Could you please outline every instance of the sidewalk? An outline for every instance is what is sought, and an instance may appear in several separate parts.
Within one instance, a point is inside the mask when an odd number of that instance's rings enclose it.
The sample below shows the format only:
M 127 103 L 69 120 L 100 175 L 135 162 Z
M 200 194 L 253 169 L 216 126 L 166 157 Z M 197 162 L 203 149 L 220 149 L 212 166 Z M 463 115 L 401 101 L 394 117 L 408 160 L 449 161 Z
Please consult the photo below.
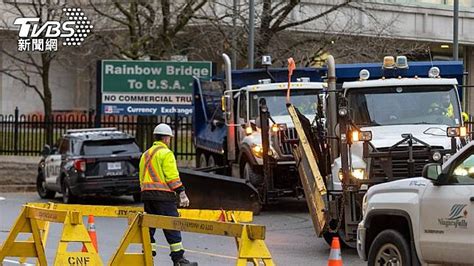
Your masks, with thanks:
M 36 179 L 38 171 L 38 164 L 41 160 L 41 156 L 0 156 L 0 192 L 11 192 L 32 191 L 36 191 Z M 194 160 L 186 161 L 181 159 L 177 164 L 181 167 L 194 167 Z
M 35 186 L 37 174 L 37 169 L 40 158 L 39 156 L 0 156 L 0 192 L 34 191 L 35 190 Z

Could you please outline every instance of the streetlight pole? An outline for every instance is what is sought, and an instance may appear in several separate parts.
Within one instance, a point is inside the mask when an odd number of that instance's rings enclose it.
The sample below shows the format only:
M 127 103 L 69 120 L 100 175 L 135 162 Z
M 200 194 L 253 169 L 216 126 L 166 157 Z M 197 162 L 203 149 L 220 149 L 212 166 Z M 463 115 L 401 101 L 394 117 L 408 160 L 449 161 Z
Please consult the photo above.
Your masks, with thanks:
M 249 0 L 249 27 L 248 48 L 248 65 L 249 69 L 253 69 L 254 67 L 254 36 L 255 32 L 254 31 L 255 17 L 254 0 Z
M 232 68 L 234 71 L 237 67 L 237 53 L 236 49 L 237 45 L 237 29 L 236 31 L 237 24 L 237 20 L 238 6 L 240 1 L 238 0 L 233 0 L 233 13 L 232 22 L 233 26 L 232 39 Z
M 453 15 L 453 58 L 456 62 L 459 58 L 459 42 L 458 38 L 459 18 L 459 0 L 454 0 L 453 7 L 454 5 L 453 10 L 454 14 Z

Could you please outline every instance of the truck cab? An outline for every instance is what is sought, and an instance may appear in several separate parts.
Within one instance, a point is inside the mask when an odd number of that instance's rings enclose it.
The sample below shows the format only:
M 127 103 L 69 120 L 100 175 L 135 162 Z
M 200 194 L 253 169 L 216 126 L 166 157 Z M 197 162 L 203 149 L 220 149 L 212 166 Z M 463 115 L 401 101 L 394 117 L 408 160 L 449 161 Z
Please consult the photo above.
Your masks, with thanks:
M 238 153 L 237 161 L 239 168 L 233 171 L 232 175 L 248 180 L 256 187 L 260 186 L 263 177 L 262 138 L 259 117 L 259 104 L 261 99 L 265 99 L 270 117 L 269 121 L 270 131 L 270 154 L 274 161 L 273 172 L 278 174 L 273 175 L 275 187 L 280 195 L 294 194 L 298 182 L 292 150 L 292 142 L 297 141 L 297 135 L 286 107 L 287 83 L 272 83 L 268 80 L 256 85 L 250 85 L 231 92 L 233 98 L 237 99 L 236 118 L 236 134 Z M 291 102 L 310 120 L 314 120 L 318 102 L 323 90 L 323 82 L 311 82 L 307 79 L 301 79 L 291 84 Z
M 360 141 L 354 141 L 350 148 L 352 177 L 361 180 L 371 180 L 376 183 L 383 181 L 411 177 L 420 176 L 424 165 L 431 162 L 442 162 L 448 159 L 457 149 L 459 138 L 453 146 L 453 138 L 447 134 L 447 128 L 461 128 L 463 124 L 463 117 L 458 90 L 458 82 L 456 78 L 443 78 L 438 68 L 432 67 L 424 77 L 414 76 L 402 76 L 368 80 L 369 70 L 361 70 L 361 80 L 343 83 L 343 96 L 347 101 L 347 105 L 355 131 L 364 132 L 370 132 L 371 138 L 370 143 L 364 143 Z M 337 157 L 332 168 L 333 189 L 341 189 L 341 160 Z M 367 148 L 364 155 L 364 144 Z
M 332 204 L 328 213 L 329 229 L 324 236 L 327 240 L 338 234 L 346 245 L 355 247 L 358 223 L 362 217 L 360 209 L 364 193 L 373 185 L 401 179 L 420 177 L 424 166 L 428 163 L 443 163 L 465 143 L 466 128 L 462 125 L 465 114 L 461 111 L 459 82 L 462 78 L 463 71 L 461 62 L 419 62 L 408 64 L 405 56 L 395 58 L 391 57 L 385 58 L 383 63 L 378 65 L 358 64 L 335 67 L 340 70 L 338 78 L 353 77 L 355 70 L 359 70 L 359 78 L 355 80 L 345 80 L 338 92 L 337 103 L 329 106 L 330 114 L 337 113 L 336 128 L 334 135 L 338 145 L 332 145 L 330 173 L 327 178 L 327 200 Z M 345 75 L 343 70 L 351 70 L 350 75 Z

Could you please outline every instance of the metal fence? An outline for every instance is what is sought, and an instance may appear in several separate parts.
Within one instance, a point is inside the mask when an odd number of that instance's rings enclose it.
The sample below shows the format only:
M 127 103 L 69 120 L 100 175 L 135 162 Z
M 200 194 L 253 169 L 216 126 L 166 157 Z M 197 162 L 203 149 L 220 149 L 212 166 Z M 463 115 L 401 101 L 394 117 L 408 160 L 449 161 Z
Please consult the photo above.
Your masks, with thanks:
M 118 116 L 107 115 L 101 116 L 100 121 L 96 121 L 95 115 L 85 113 L 59 114 L 53 115 L 48 119 L 41 115 L 35 114 L 28 115 L 20 114 L 17 108 L 13 114 L 5 115 L 0 115 L 0 155 L 27 155 L 29 156 L 40 155 L 45 144 L 56 144 L 60 137 L 69 129 L 76 129 L 98 127 L 114 127 L 135 137 L 141 149 L 145 150 L 153 144 L 153 130 L 156 125 L 161 122 L 169 124 L 172 128 L 175 136 L 172 141 L 171 148 L 174 152 L 177 158 L 183 160 L 188 160 L 193 158 L 195 152 L 192 135 L 192 118 L 178 115 L 153 117 L 151 116 L 143 117 L 130 115 Z

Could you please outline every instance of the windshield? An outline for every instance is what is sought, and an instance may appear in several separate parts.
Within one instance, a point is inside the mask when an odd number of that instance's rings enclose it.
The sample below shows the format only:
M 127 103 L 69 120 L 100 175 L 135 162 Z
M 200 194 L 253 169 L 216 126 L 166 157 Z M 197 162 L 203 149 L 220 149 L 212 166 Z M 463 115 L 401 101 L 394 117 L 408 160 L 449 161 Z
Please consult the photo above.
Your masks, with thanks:
M 460 124 L 460 112 L 455 87 L 451 86 L 447 86 L 443 87 L 439 86 L 433 87 L 434 86 L 410 87 L 399 86 L 395 87 L 350 89 L 347 93 L 349 104 L 354 122 L 360 126 L 373 126 L 390 125 L 413 124 L 439 124 L 451 126 L 455 126 Z
M 141 151 L 133 139 L 110 139 L 106 140 L 85 141 L 82 148 L 81 155 L 105 155 L 117 154 L 138 153 Z
M 271 116 L 276 116 L 289 115 L 287 111 L 286 104 L 286 95 L 287 91 L 285 88 L 284 90 L 272 91 L 250 92 L 250 119 L 255 119 L 259 115 L 259 111 L 258 104 L 260 98 L 265 98 Z M 304 89 L 296 90 L 292 89 L 291 92 L 291 102 L 302 114 L 308 115 L 315 114 L 317 109 L 318 94 L 322 91 L 320 90 L 312 90 Z

